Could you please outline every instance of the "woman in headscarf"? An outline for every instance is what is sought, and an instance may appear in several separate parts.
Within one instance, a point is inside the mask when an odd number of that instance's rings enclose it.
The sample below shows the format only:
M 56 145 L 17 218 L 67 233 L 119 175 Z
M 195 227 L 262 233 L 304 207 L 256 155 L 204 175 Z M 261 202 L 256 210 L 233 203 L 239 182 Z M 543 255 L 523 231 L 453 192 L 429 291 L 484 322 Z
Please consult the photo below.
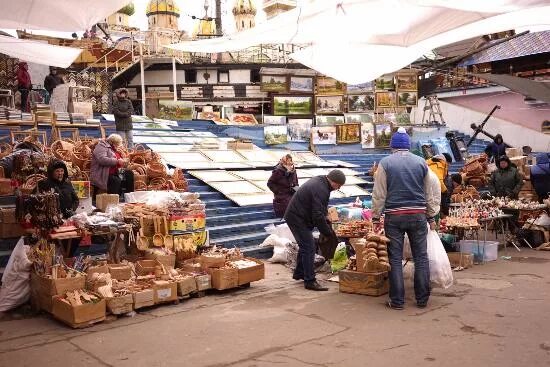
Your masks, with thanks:
M 280 161 L 274 169 L 271 176 L 268 181 L 267 185 L 274 194 L 273 206 L 275 213 L 278 218 L 282 218 L 284 215 L 288 205 L 298 186 L 298 179 L 291 155 L 287 153 Z

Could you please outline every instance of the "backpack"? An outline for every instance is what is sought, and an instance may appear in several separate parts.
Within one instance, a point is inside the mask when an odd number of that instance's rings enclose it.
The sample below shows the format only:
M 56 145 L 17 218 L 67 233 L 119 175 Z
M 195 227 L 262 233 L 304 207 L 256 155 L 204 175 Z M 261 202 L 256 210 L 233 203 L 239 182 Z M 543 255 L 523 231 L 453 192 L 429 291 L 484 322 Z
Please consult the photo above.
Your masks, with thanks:
M 432 172 L 434 172 L 437 176 L 440 182 L 441 189 L 441 193 L 446 193 L 448 189 L 447 188 L 444 182 L 445 179 L 448 173 L 448 166 L 446 161 L 442 160 L 433 160 L 433 158 L 431 158 L 426 161 L 428 166 Z

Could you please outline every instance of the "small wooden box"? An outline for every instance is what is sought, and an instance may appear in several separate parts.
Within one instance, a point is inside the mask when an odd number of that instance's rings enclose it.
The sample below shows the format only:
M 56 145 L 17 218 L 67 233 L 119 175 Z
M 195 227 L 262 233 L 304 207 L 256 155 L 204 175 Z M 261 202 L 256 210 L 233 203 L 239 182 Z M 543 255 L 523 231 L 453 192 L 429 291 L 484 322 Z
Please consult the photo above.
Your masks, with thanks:
M 454 252 L 450 252 L 448 253 L 447 253 L 451 267 L 455 268 L 460 266 L 466 269 L 472 267 L 474 263 L 474 255 L 470 253 Z
M 133 306 L 134 302 L 132 294 L 127 294 L 127 295 L 116 297 L 106 299 L 107 310 L 114 315 L 126 314 L 133 311 Z
M 265 278 L 265 267 L 264 263 L 259 260 L 251 258 L 245 258 L 248 260 L 253 261 L 257 263 L 257 265 L 252 267 L 242 269 L 238 269 L 238 285 L 242 285 L 250 283 L 256 281 L 258 281 Z
M 346 270 L 339 271 L 339 288 L 340 292 L 366 295 L 373 296 L 380 296 L 389 293 L 389 283 L 388 272 L 369 273 Z

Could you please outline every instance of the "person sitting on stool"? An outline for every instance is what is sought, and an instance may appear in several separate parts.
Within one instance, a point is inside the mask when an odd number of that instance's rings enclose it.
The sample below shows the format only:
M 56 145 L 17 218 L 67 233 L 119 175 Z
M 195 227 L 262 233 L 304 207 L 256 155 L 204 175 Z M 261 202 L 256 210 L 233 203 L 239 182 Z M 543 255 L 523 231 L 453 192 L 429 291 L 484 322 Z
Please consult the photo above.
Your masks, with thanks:
M 112 134 L 105 140 L 100 140 L 95 147 L 92 154 L 90 178 L 91 182 L 94 187 L 94 198 L 99 193 L 105 193 L 122 195 L 123 192 L 133 192 L 134 182 L 133 171 L 122 169 L 128 165 L 128 159 L 124 159 L 119 151 L 122 146 L 122 137 L 117 134 Z

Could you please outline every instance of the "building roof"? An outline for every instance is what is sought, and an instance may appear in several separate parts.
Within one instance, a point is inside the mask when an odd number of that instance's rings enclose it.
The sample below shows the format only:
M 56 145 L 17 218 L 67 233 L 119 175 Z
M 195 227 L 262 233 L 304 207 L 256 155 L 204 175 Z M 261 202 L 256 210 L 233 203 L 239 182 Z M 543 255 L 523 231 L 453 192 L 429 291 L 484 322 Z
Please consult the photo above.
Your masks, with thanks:
M 462 61 L 458 66 L 466 66 L 520 57 L 543 53 L 550 52 L 550 31 L 541 31 L 543 32 L 528 33 L 522 36 L 514 38 L 474 54 Z
M 175 0 L 151 0 L 148 4 L 146 10 L 146 15 L 148 16 L 161 13 L 170 14 L 174 15 L 178 17 L 180 16 L 180 10 L 177 5 Z

